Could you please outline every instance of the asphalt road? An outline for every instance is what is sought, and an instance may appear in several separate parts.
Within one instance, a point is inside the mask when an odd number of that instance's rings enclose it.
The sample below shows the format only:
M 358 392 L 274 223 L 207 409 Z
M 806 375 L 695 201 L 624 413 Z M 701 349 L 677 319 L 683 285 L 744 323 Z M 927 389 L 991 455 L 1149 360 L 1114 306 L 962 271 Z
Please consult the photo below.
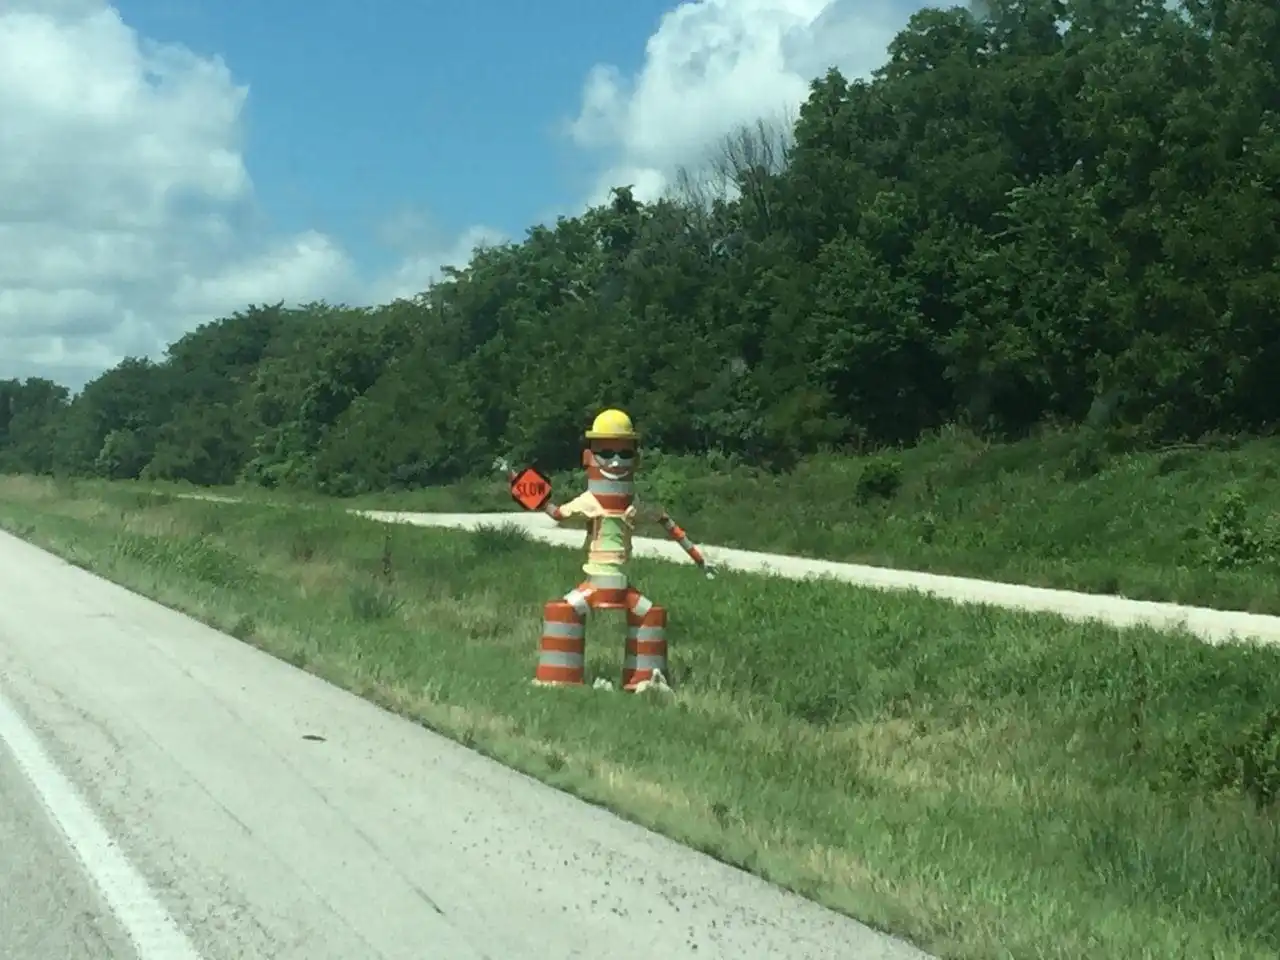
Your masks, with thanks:
M 530 780 L 251 648 L 0 534 L 0 957 L 114 960 L 380 960 L 567 960 L 590 957 L 594 960 L 905 960 L 924 956 L 914 949 Z
M 136 958 L 128 938 L 66 844 L 31 785 L 8 752 L 0 748 L 0 960 L 34 960 L 41 957 L 63 960 L 101 960 L 105 958 Z

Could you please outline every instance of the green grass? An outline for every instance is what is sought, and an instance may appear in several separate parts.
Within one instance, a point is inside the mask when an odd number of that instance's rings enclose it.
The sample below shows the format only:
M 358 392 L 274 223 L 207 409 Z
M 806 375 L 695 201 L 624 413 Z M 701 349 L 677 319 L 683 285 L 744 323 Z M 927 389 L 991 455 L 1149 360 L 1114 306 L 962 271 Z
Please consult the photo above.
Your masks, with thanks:
M 899 595 L 729 573 L 710 583 L 688 567 L 641 561 L 635 571 L 642 589 L 671 610 L 674 697 L 538 689 L 531 685 L 541 605 L 578 581 L 577 557 L 498 530 L 475 534 L 370 524 L 333 510 L 199 503 L 103 486 L 73 497 L 63 485 L 20 479 L 0 480 L 0 525 L 562 788 L 950 958 L 1274 958 L 1280 951 L 1280 807 L 1280 650 L 1241 646 L 1211 647 L 1179 634 L 1131 631 Z M 622 653 L 621 626 L 601 619 L 589 634 L 590 670 L 617 681 Z
M 676 458 L 650 452 L 641 483 L 644 493 L 665 503 L 696 540 L 706 543 L 1174 602 L 1280 614 L 1280 439 L 1221 441 L 1157 452 L 1126 453 L 1111 439 L 1086 431 L 1051 433 L 1017 444 L 990 444 L 953 429 L 929 441 L 885 458 L 815 457 L 783 477 L 712 458 Z M 343 502 L 350 506 L 452 512 L 514 509 L 500 477 L 445 488 L 361 496 Z M 577 492 L 584 481 L 577 473 L 554 476 L 561 498 Z M 231 495 L 270 500 L 282 495 L 236 488 Z M 324 497 L 287 495 L 292 502 L 325 503 Z

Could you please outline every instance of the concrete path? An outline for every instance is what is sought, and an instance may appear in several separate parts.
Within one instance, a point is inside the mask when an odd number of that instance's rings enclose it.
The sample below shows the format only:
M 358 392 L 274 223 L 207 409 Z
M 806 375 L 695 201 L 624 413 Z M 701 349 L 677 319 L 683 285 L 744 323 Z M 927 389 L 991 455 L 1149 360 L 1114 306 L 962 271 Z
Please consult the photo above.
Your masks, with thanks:
M 1149 625 L 1159 628 L 1182 628 L 1212 644 L 1248 637 L 1270 645 L 1280 643 L 1280 617 L 1139 600 L 969 578 L 805 558 L 699 544 L 706 555 L 723 568 L 798 579 L 825 577 L 868 588 L 917 591 L 955 602 L 988 604 L 1010 609 L 1052 613 L 1076 620 L 1096 620 L 1119 626 Z M 540 541 L 557 546 L 582 548 L 583 533 L 558 527 L 545 513 L 513 513 L 440 514 L 366 510 L 351 512 L 374 521 L 473 530 L 483 526 L 515 525 Z M 636 537 L 635 555 L 691 563 L 679 546 L 670 540 Z M 689 532 L 697 541 L 697 531 Z
M 5 535 L 0 535 L 0 953 L 1 957 L 117 960 L 481 960 L 906 960 L 924 955 L 898 942 L 552 790 L 234 640 Z
M 1029 612 L 1053 613 L 1073 620 L 1094 620 L 1121 627 L 1138 626 L 1184 630 L 1211 644 L 1248 640 L 1270 645 L 1280 644 L 1280 617 L 1276 616 L 1140 600 L 995 581 L 801 557 L 709 545 L 698 541 L 696 529 L 689 532 L 710 559 L 722 568 L 795 579 L 827 578 L 866 588 L 914 591 L 957 603 L 976 603 Z M 583 540 L 581 532 L 559 528 L 546 514 L 521 512 L 466 513 L 431 513 L 356 509 L 348 512 L 377 522 L 474 530 L 484 527 L 516 526 L 537 540 L 555 546 L 581 549 Z M 634 541 L 635 556 L 690 563 L 682 549 L 671 540 L 637 536 Z M 177 494 L 180 498 L 236 503 L 238 498 L 209 494 Z

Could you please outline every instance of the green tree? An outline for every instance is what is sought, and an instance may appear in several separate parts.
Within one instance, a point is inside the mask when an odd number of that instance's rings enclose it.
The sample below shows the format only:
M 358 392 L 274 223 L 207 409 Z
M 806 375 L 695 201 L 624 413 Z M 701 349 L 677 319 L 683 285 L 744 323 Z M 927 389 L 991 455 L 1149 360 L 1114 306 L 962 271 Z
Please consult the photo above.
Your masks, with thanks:
M 530 229 L 522 241 L 482 248 L 415 297 L 364 310 L 328 304 L 250 306 L 180 337 L 160 362 L 127 359 L 71 398 L 48 382 L 0 383 L 0 468 L 225 482 L 233 478 L 344 494 L 445 482 L 487 469 L 498 452 L 555 470 L 577 464 L 581 431 L 600 405 L 624 405 L 643 423 L 648 444 L 667 454 L 715 453 L 780 469 L 819 449 L 910 443 L 922 431 L 959 420 L 999 437 L 1023 434 L 1046 422 L 1105 422 L 1147 441 L 1266 429 L 1280 418 L 1280 395 L 1272 387 L 1280 339 L 1280 7 L 1268 0 L 988 0 L 978 9 L 926 9 L 912 15 L 872 77 L 850 81 L 833 68 L 815 79 L 792 124 L 766 120 L 731 131 L 666 197 L 649 201 L 620 184 L 601 206 Z

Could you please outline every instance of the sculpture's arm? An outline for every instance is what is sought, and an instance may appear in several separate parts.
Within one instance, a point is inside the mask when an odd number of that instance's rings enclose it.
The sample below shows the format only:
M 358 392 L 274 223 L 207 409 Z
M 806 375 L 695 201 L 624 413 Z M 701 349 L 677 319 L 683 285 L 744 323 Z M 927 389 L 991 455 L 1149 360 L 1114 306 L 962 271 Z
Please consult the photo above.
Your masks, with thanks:
M 685 530 L 676 523 L 667 513 L 664 509 L 660 509 L 657 516 L 658 521 L 671 539 L 678 543 L 695 564 L 701 568 L 708 578 L 714 578 L 716 568 L 705 556 L 699 547 L 690 539 Z

